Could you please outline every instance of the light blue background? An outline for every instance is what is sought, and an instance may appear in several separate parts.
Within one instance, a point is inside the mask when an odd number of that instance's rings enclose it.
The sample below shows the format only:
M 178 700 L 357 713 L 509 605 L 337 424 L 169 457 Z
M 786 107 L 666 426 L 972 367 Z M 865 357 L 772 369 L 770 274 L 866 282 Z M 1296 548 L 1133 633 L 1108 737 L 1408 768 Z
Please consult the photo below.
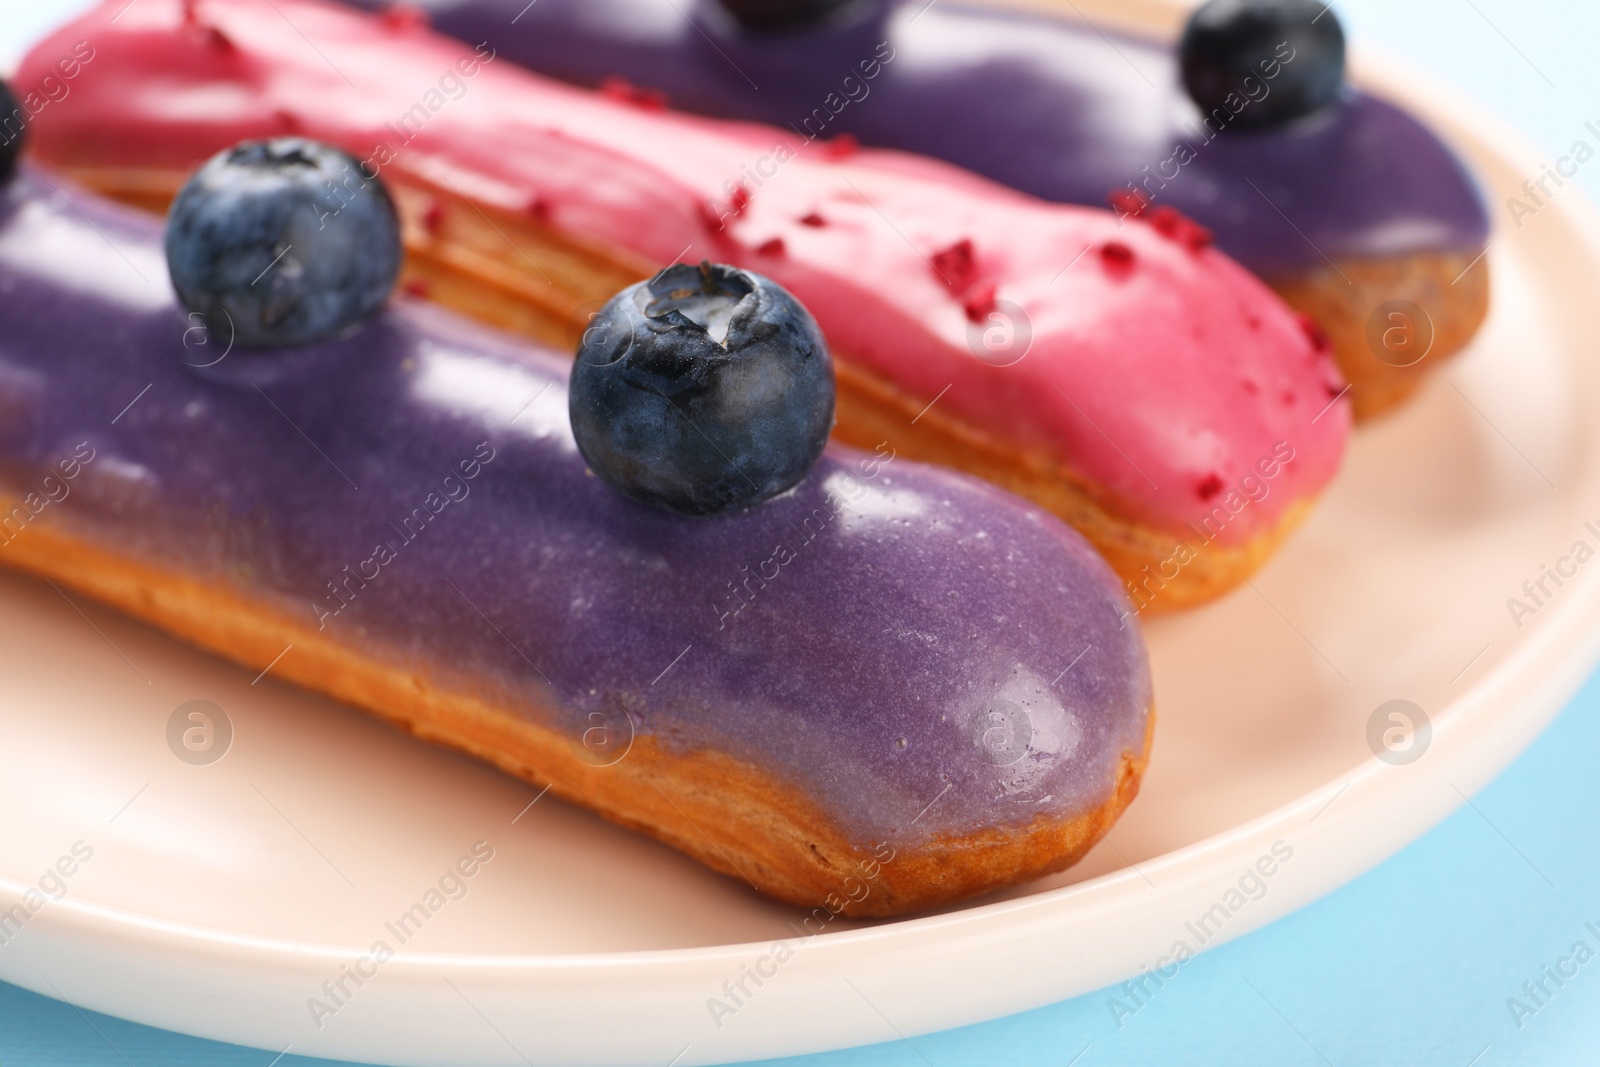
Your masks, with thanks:
M 1107 1006 L 1110 990 L 980 1026 L 884 1045 L 781 1062 L 821 1067 L 867 1064 L 1143 1065 L 1166 1062 L 1202 1067 L 1227 1064 L 1320 1065 L 1391 1064 L 1468 1067 L 1592 1065 L 1600 1061 L 1600 958 L 1590 962 L 1519 1029 L 1506 1002 L 1581 937 L 1600 950 L 1600 939 L 1583 929 L 1586 920 L 1600 927 L 1600 678 L 1595 678 L 1535 745 L 1468 806 L 1400 855 L 1336 893 L 1261 931 L 1197 958 L 1119 1030 Z M 1351 34 L 1414 58 L 1493 107 L 1553 157 L 1562 155 L 1587 120 L 1600 120 L 1600 7 L 1591 0 L 1338 0 L 1336 6 Z M 0 1062 L 9 1067 L 186 1064 L 268 1067 L 275 1054 L 214 1044 L 123 1023 L 0 984 Z M 20 45 L 82 3 L 44 6 L 39 0 L 0 0 L 0 62 L 8 68 Z M 1600 171 L 1589 169 L 1579 178 L 1592 196 L 1600 191 Z M 321 1062 L 287 1056 L 280 1067 Z

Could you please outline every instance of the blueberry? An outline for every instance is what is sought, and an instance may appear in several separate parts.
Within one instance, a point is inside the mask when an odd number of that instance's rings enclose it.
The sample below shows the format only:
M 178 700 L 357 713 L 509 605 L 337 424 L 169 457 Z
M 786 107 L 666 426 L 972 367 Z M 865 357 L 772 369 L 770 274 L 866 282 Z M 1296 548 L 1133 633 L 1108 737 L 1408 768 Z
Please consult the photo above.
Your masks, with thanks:
M 704 516 L 749 506 L 791 488 L 806 474 L 822 451 L 833 423 L 835 394 L 831 356 L 814 318 L 791 294 L 768 278 L 732 267 L 704 262 L 697 266 L 680 263 L 618 293 L 596 314 L 579 347 L 571 379 L 569 406 L 576 442 L 589 467 L 616 490 L 635 501 L 684 514 Z
M 241 142 L 209 159 L 186 183 L 171 206 L 166 233 L 166 253 L 172 281 L 184 306 L 202 315 L 212 332 L 233 336 L 241 347 L 278 347 L 304 344 L 341 334 L 368 318 L 383 305 L 399 273 L 401 248 L 399 224 L 393 202 L 381 182 L 365 173 L 355 158 L 338 149 L 301 137 Z
M 821 22 L 838 10 L 859 0 L 721 0 L 722 5 L 746 28 L 761 31 L 791 29 Z
M 1340 23 L 1322 0 L 1210 0 L 1193 13 L 1184 31 L 1179 52 L 1183 81 L 1192 99 L 1208 117 L 1220 110 L 1230 123 L 1245 129 L 1284 124 L 1325 107 L 1338 97 L 1345 66 L 1345 39 Z
M 15 172 L 28 120 L 28 112 L 21 107 L 7 83 L 0 79 L 0 181 L 7 181 Z

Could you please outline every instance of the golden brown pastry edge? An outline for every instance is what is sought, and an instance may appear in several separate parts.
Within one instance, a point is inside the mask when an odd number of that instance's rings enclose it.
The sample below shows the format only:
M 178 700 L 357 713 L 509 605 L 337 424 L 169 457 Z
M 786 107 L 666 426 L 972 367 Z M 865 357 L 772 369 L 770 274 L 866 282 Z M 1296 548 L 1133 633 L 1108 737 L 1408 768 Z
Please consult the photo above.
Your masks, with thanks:
M 649 736 L 637 736 L 623 758 L 606 767 L 584 761 L 564 734 L 457 686 L 440 682 L 426 665 L 387 663 L 231 588 L 135 561 L 43 522 L 33 524 L 0 550 L 0 563 L 50 579 L 255 671 L 273 665 L 272 675 L 352 704 L 424 740 L 466 752 L 623 826 L 654 837 L 718 871 L 782 901 L 812 910 L 818 924 L 833 916 L 884 917 L 931 909 L 1047 875 L 1070 866 L 1100 840 L 1135 796 L 1149 756 L 1154 716 L 1151 708 L 1141 751 L 1123 753 L 1101 807 L 1065 818 L 1038 817 L 1023 827 L 992 827 L 964 835 L 936 835 L 907 845 L 890 840 L 854 846 L 800 789 L 757 766 L 711 748 L 670 753 Z

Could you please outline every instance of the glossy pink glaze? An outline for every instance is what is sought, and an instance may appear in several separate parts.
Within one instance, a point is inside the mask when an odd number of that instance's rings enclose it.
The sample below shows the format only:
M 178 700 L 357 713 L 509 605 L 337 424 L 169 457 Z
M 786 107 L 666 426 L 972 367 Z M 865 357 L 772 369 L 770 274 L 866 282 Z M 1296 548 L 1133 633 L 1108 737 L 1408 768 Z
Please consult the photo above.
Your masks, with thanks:
M 431 33 L 310 0 L 112 1 L 36 46 L 19 68 L 18 89 L 33 90 L 82 39 L 96 54 L 34 121 L 32 149 L 45 160 L 80 165 L 190 166 L 239 139 L 295 132 L 340 144 L 387 174 L 403 173 L 502 209 L 533 212 L 559 230 L 629 250 L 655 263 L 707 257 L 766 273 L 794 292 L 814 313 L 835 347 L 911 395 L 1017 446 L 1061 458 L 1134 520 L 1177 533 L 1256 484 L 1267 490 L 1234 514 L 1215 539 L 1236 545 L 1271 527 L 1294 501 L 1316 494 L 1334 475 L 1343 452 L 1350 418 L 1334 365 L 1275 295 L 1227 257 L 1138 220 L 1121 223 L 1107 212 L 1041 202 L 945 164 L 896 152 L 839 151 L 775 129 L 666 112 L 541 78 Z M 1020 307 L 1032 338 L 1023 357 L 1004 349 L 989 363 L 974 354 L 970 314 L 1003 337 L 1005 324 L 986 315 L 991 291 L 1002 309 Z M 972 270 L 940 252 L 970 241 Z M 1258 471 L 1289 448 L 1294 458 L 1268 479 Z M 727 195 L 744 176 L 748 197 Z

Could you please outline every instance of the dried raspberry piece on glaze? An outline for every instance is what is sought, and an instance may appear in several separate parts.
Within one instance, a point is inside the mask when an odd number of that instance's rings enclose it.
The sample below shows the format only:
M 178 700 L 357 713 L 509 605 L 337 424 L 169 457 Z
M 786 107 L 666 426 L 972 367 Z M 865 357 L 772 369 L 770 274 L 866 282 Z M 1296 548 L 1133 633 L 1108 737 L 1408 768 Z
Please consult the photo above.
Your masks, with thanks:
M 609 75 L 601 80 L 599 87 L 601 94 L 612 100 L 648 111 L 658 112 L 665 110 L 667 103 L 666 95 L 662 90 L 639 87 L 620 75 Z
M 182 26 L 205 46 L 219 53 L 230 53 L 234 51 L 234 44 L 222 31 L 202 18 L 198 0 L 184 0 L 182 7 Z
M 1136 260 L 1133 250 L 1127 245 L 1118 241 L 1110 241 L 1100 248 L 1100 257 L 1107 270 L 1118 276 L 1125 275 L 1132 271 Z
M 423 227 L 430 236 L 436 236 L 441 228 L 444 216 L 444 208 L 437 199 L 430 197 L 424 210 L 422 216 Z
M 742 181 L 734 187 L 729 199 L 729 213 L 735 217 L 741 216 L 751 201 L 751 195 L 746 185 Z
M 710 233 L 721 233 L 725 228 L 725 215 L 714 203 L 703 201 L 697 205 L 697 211 L 703 224 Z
M 1310 316 L 1300 313 L 1297 317 L 1302 330 L 1311 344 L 1316 353 L 1329 353 L 1332 348 L 1331 340 L 1323 329 Z
M 408 295 L 419 298 L 427 298 L 431 291 L 431 286 L 426 278 L 409 278 L 402 283 L 402 290 Z
M 973 285 L 962 297 L 963 310 L 968 320 L 973 323 L 983 323 L 997 307 L 997 284 L 991 280 Z
M 821 228 L 827 225 L 825 218 L 817 212 L 811 212 L 799 219 L 800 224 L 812 228 Z
M 775 236 L 759 244 L 755 250 L 759 255 L 776 257 L 783 256 L 786 252 L 785 242 L 781 236 Z
M 851 133 L 842 133 L 822 144 L 822 153 L 824 158 L 831 161 L 836 161 L 846 159 L 856 154 L 860 146 L 859 140 Z
M 1223 490 L 1224 484 L 1221 478 L 1212 472 L 1197 485 L 1197 495 L 1202 502 L 1208 502 Z
M 1154 228 L 1168 238 L 1179 241 L 1195 252 L 1211 245 L 1213 238 L 1211 231 L 1170 206 L 1161 206 L 1148 215 L 1150 222 Z
M 612 74 L 602 78 L 598 87 L 601 94 L 609 99 L 624 103 L 631 103 L 635 92 L 633 84 L 622 76 Z
M 1149 199 L 1145 194 L 1135 189 L 1127 188 L 1113 190 L 1108 196 L 1108 203 L 1112 210 L 1121 218 L 1131 217 L 1138 218 L 1142 216 L 1149 206 Z
M 1199 252 L 1211 246 L 1214 242 L 1214 234 L 1211 229 L 1191 219 L 1186 218 L 1187 226 L 1182 238 L 1191 251 Z
M 1148 222 L 1159 232 L 1170 238 L 1177 237 L 1182 227 L 1184 218 L 1174 207 L 1164 205 L 1157 208 L 1149 214 Z
M 419 28 L 427 28 L 430 24 L 427 12 L 420 7 L 407 3 L 395 3 L 384 9 L 381 18 L 382 23 L 389 29 L 401 32 Z
M 298 117 L 288 110 L 283 108 L 277 108 L 271 113 L 274 122 L 284 134 L 297 134 L 303 129 Z
M 973 244 L 970 239 L 964 238 L 945 248 L 935 252 L 930 260 L 936 275 L 952 295 L 960 296 L 970 289 L 977 279 L 977 269 Z

